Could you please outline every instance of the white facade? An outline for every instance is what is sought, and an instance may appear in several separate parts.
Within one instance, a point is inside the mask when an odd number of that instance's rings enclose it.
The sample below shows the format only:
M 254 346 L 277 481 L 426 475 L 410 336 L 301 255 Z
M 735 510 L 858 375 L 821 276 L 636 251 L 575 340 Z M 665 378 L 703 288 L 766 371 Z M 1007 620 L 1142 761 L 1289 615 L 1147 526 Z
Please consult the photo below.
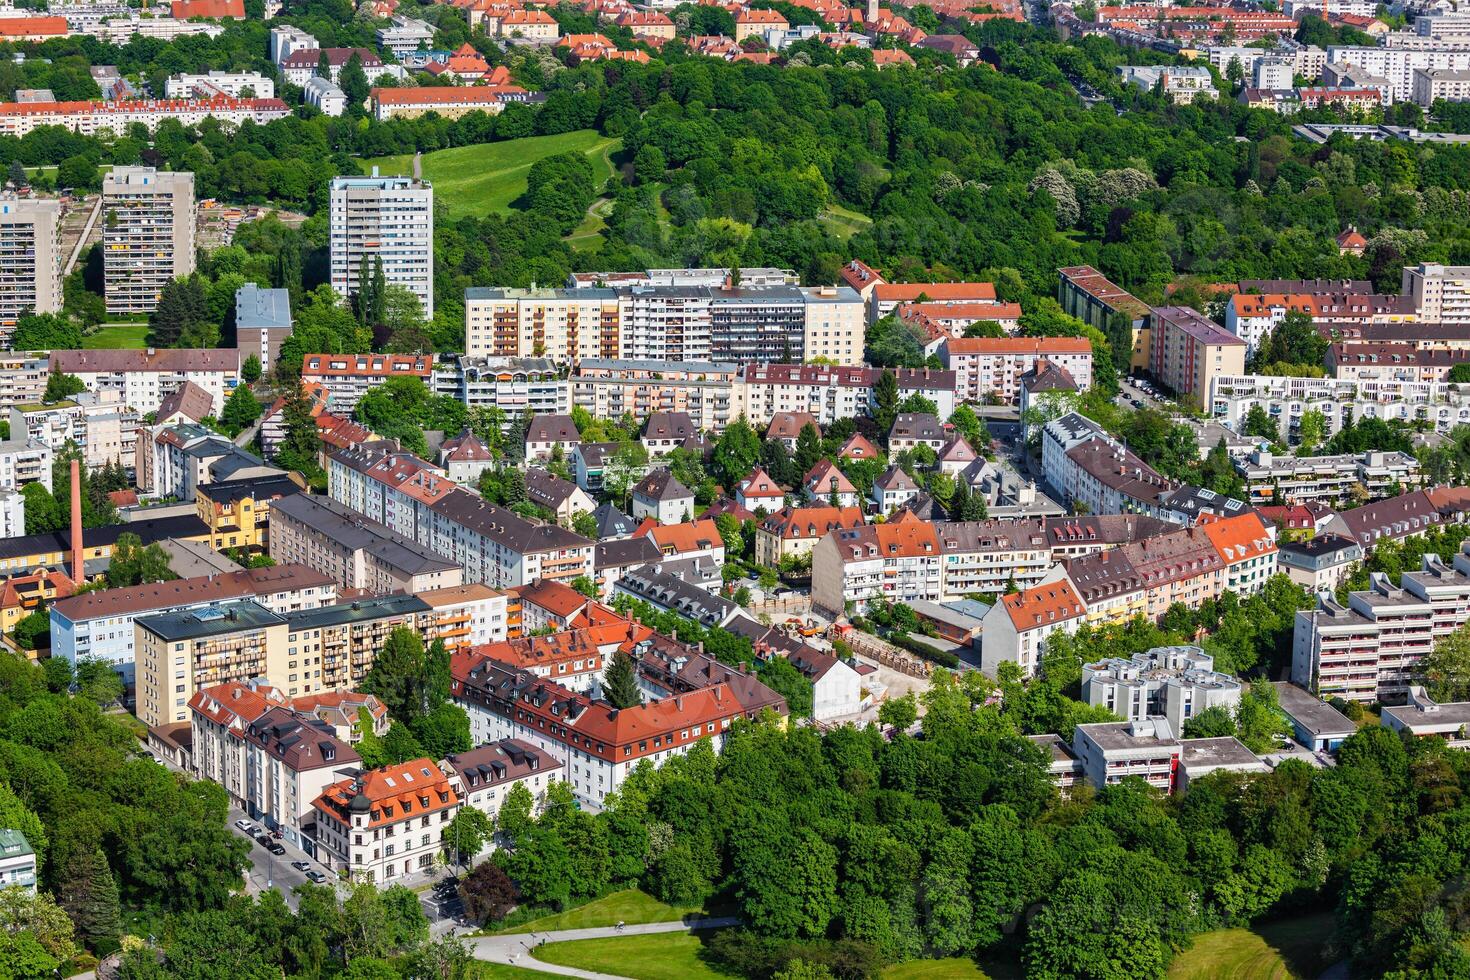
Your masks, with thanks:
M 26 532 L 25 527 L 25 497 L 17 490 L 0 490 L 0 539 L 25 536 Z
M 0 443 L 0 489 L 18 490 L 29 482 L 41 482 L 48 490 L 52 489 L 52 464 L 53 452 L 50 446 L 23 433 L 13 433 L 11 439 Z
M 56 313 L 61 309 L 60 202 L 54 199 L 19 199 L 9 196 L 0 199 L 0 347 L 9 348 L 9 338 L 15 324 L 22 315 Z
M 173 99 L 186 99 L 194 97 L 211 98 L 222 94 L 232 98 L 256 98 L 267 99 L 275 97 L 275 84 L 273 80 L 256 72 L 239 72 L 211 71 L 203 74 L 179 74 L 169 78 L 166 87 L 167 97 Z
M 1400 48 L 1346 46 L 1330 46 L 1328 50 L 1328 64 L 1349 64 L 1389 80 L 1393 101 L 1409 101 L 1412 97 L 1415 70 L 1447 69 L 1456 70 L 1470 69 L 1470 50 L 1449 50 L 1443 49 L 1413 50 Z
M 346 110 L 346 96 L 342 89 L 328 78 L 314 77 L 307 81 L 304 87 L 304 98 L 307 103 L 317 108 L 326 116 L 340 117 Z
M 406 177 L 380 177 L 376 175 L 369 177 L 335 177 L 331 185 L 330 224 L 331 285 L 341 296 L 348 297 L 357 293 L 361 269 L 365 264 L 370 277 L 380 259 L 387 284 L 404 286 L 419 299 L 425 321 L 433 316 L 433 189 L 428 182 Z
M 1405 268 L 1402 275 L 1401 291 L 1404 295 L 1412 297 L 1420 318 L 1423 322 L 1463 323 L 1470 322 L 1470 266 L 1448 266 L 1436 264 L 1422 264 L 1417 267 Z M 1470 73 L 1465 74 L 1470 80 Z
M 1241 431 L 1251 408 L 1259 405 L 1279 427 L 1283 439 L 1295 434 L 1302 416 L 1309 411 L 1321 412 L 1326 420 L 1326 436 L 1336 434 L 1348 420 L 1370 418 L 1410 422 L 1423 421 L 1431 423 L 1437 432 L 1448 433 L 1458 425 L 1470 424 L 1470 391 L 1463 386 L 1437 382 L 1379 381 L 1254 375 L 1218 376 L 1212 384 L 1211 415 L 1236 431 Z
M 195 269 L 195 216 L 194 175 L 190 173 L 167 173 L 144 167 L 114 167 L 103 180 L 102 229 L 105 289 L 108 313 L 152 313 L 164 288 L 176 279 L 189 276 Z

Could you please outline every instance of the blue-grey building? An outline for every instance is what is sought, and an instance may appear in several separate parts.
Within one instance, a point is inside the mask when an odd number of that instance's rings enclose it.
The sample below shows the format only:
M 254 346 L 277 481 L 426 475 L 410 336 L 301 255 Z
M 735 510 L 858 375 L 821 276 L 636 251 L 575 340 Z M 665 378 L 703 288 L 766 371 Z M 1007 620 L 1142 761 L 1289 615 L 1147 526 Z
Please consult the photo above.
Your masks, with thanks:
M 256 355 L 264 371 L 269 372 L 280 355 L 281 344 L 291 335 L 293 326 L 289 293 L 286 289 L 264 289 L 253 283 L 247 283 L 236 291 L 236 336 L 242 362 L 251 354 Z

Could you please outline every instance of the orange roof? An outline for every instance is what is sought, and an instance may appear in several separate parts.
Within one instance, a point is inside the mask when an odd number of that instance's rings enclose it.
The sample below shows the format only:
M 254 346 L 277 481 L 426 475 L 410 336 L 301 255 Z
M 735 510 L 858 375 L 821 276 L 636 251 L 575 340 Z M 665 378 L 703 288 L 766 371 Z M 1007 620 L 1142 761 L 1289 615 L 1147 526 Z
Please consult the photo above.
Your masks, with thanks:
M 646 535 L 667 555 L 725 547 L 716 522 L 710 518 L 691 522 L 655 527 Z
M 913 557 L 937 554 L 939 549 L 937 534 L 933 525 L 916 517 L 912 520 L 901 518 L 884 524 L 875 525 L 880 552 L 885 557 Z
M 361 788 L 357 788 L 357 780 L 349 778 L 328 786 L 312 805 L 346 822 L 351 802 L 359 795 L 365 796 L 371 804 L 369 826 L 378 827 L 432 813 L 459 804 L 459 797 L 445 774 L 429 758 L 418 758 L 405 763 L 366 771 L 360 776 Z
M 739 486 L 739 493 L 746 498 L 755 497 L 779 497 L 784 498 L 785 494 L 781 487 L 759 466 L 755 471 L 748 476 Z
M 1064 579 L 1057 582 L 1040 585 L 1004 597 L 1002 601 L 1011 620 L 1018 632 L 1063 621 L 1082 616 L 1085 612 L 1082 601 L 1070 582 Z
M 508 665 L 525 669 L 557 665 L 581 660 L 586 671 L 600 671 L 603 658 L 619 648 L 628 648 L 653 634 L 653 630 L 636 623 L 620 620 L 608 624 L 564 631 L 545 636 L 525 637 L 474 647 L 470 652 Z
M 994 283 L 978 282 L 956 283 L 880 283 L 874 287 L 874 295 L 878 300 L 900 302 L 917 301 L 922 294 L 933 300 L 995 300 L 996 296 Z
M 237 721 L 249 722 L 259 717 L 271 708 L 287 703 L 276 688 L 262 684 L 251 686 L 236 681 L 197 690 L 189 702 L 189 707 L 219 725 L 230 727 Z
M 65 36 L 68 31 L 68 24 L 64 16 L 37 16 L 35 17 L 10 17 L 0 18 L 0 37 L 25 37 L 46 35 L 51 36 Z
M 904 51 L 897 49 L 876 49 L 872 51 L 874 64 L 879 66 L 890 65 L 914 65 L 912 58 Z
M 1252 512 L 1221 519 L 1213 519 L 1208 515 L 1200 520 L 1198 527 L 1203 531 L 1224 561 L 1228 564 L 1272 553 L 1277 549 L 1260 516 Z
M 172 15 L 175 19 L 184 20 L 195 17 L 216 19 L 227 18 L 243 19 L 246 15 L 243 0 L 173 0 L 171 5 Z
M 828 459 L 822 459 L 803 477 L 803 485 L 811 492 L 817 494 L 830 494 L 835 481 L 835 488 L 838 493 L 857 493 L 856 488 L 840 469 Z
M 1054 337 L 1033 338 L 1029 337 L 1005 337 L 999 338 L 972 337 L 968 338 L 952 338 L 946 342 L 950 354 L 997 355 L 1023 355 L 1091 354 L 1091 343 L 1086 338 Z
M 996 301 L 979 301 L 975 302 L 943 303 L 936 302 L 920 303 L 904 303 L 897 309 L 900 318 L 912 315 L 928 316 L 940 319 L 989 319 L 994 320 L 1017 319 L 1023 313 L 1020 303 L 1008 303 Z
M 1365 247 L 1368 241 L 1354 228 L 1350 228 L 1339 234 L 1336 239 L 1337 243 L 1340 247 Z
M 777 10 L 763 9 L 746 9 L 735 17 L 737 23 L 785 25 L 789 22 Z
M 605 52 L 605 57 L 610 60 L 625 60 L 645 64 L 649 63 L 650 57 L 646 51 L 638 50 L 610 50 Z
M 530 603 L 561 619 L 568 619 L 584 608 L 590 599 L 563 583 L 552 580 L 543 579 L 529 584 L 512 588 L 511 593 L 519 597 L 522 603 Z
M 605 36 L 599 33 L 590 34 L 567 34 L 560 37 L 555 46 L 560 47 L 575 47 L 581 45 L 598 45 L 610 48 L 614 46 L 613 42 Z
M 788 507 L 767 517 L 762 524 L 762 530 L 785 539 L 819 539 L 832 530 L 860 526 L 866 523 L 861 507 L 808 506 L 810 507 Z
M 557 23 L 551 15 L 543 10 L 518 10 L 510 12 L 501 18 L 502 25 L 531 24 L 552 25 Z
M 877 458 L 880 454 L 870 441 L 860 434 L 854 432 L 838 451 L 839 458 L 855 458 L 866 459 Z
M 654 11 L 647 12 L 643 11 L 626 11 L 618 16 L 613 22 L 618 25 L 628 27 L 673 26 L 673 22 L 664 14 Z

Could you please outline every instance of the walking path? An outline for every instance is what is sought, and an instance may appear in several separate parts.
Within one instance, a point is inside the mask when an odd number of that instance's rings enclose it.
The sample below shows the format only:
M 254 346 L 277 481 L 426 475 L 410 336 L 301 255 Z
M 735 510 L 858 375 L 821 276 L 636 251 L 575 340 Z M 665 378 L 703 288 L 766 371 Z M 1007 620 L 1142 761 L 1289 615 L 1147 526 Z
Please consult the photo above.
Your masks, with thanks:
M 612 938 L 622 936 L 691 931 L 739 925 L 739 919 L 734 917 L 687 918 L 685 920 L 625 926 L 620 930 L 615 927 L 590 928 L 493 936 L 466 937 L 475 959 L 515 966 L 534 971 L 598 980 L 620 980 L 616 974 L 605 974 L 542 962 L 535 959 L 532 951 L 541 944 L 576 940 Z

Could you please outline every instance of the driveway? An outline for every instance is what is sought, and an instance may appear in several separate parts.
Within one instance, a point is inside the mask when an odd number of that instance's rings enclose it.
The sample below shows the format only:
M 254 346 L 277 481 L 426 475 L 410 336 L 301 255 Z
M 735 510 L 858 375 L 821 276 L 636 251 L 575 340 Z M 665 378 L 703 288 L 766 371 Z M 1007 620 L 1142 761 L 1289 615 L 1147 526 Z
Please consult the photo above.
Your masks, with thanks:
M 629 925 L 620 930 L 614 927 L 580 929 L 467 938 L 473 957 L 484 961 L 512 965 L 531 970 L 560 975 L 587 978 L 615 978 L 619 975 L 593 972 L 541 962 L 533 957 L 533 950 L 541 944 L 576 940 L 614 938 L 620 936 L 692 931 L 739 925 L 739 919 L 734 917 L 719 917 L 705 918 L 689 917 L 681 921 Z

